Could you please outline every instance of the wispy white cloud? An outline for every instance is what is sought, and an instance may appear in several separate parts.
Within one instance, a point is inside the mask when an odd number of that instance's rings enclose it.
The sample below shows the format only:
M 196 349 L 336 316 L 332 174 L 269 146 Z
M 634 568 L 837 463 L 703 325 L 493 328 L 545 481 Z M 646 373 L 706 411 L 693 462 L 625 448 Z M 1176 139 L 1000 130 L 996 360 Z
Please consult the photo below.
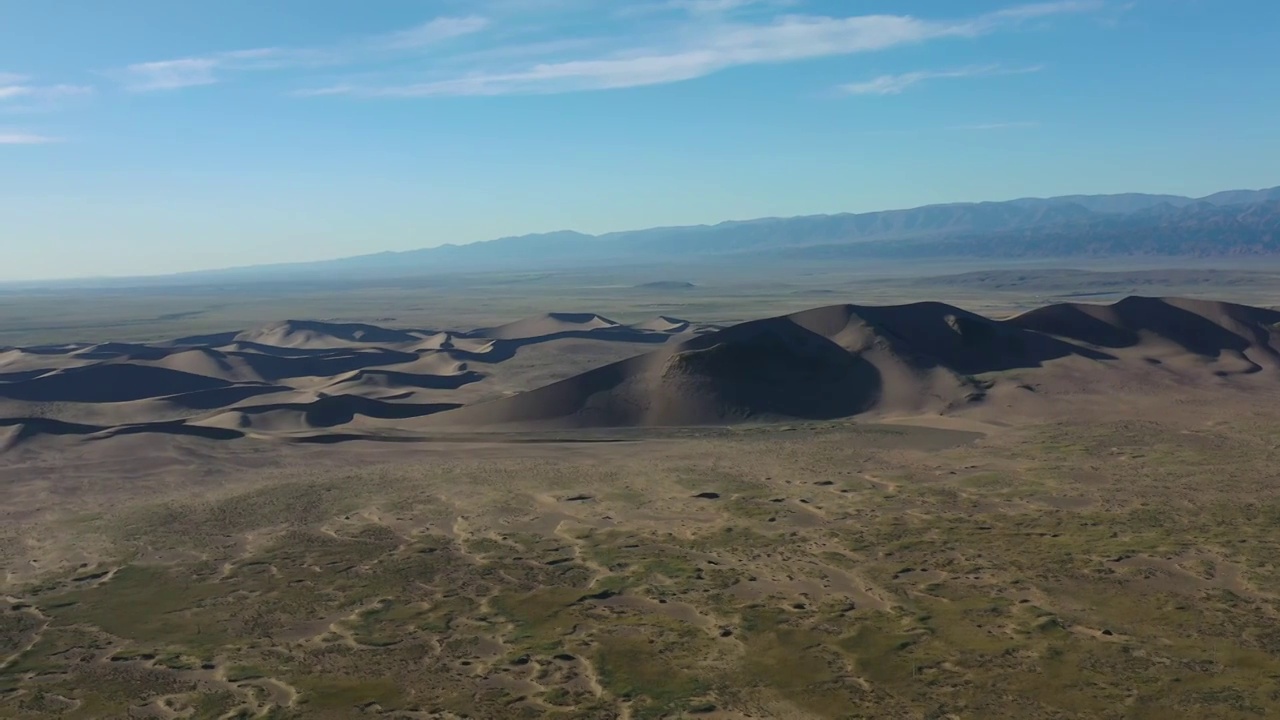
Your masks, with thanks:
M 610 39 L 601 37 L 568 37 L 555 39 L 511 44 L 504 44 L 450 55 L 445 61 L 454 66 L 474 66 L 485 63 L 528 61 L 532 59 L 554 57 L 597 50 L 608 46 Z
M 632 87 L 690 80 L 735 66 L 793 61 L 803 59 L 871 51 L 967 32 L 966 28 L 901 16 L 864 16 L 844 18 L 789 16 L 764 25 L 724 25 L 699 41 L 676 49 L 634 49 L 621 51 L 609 57 L 538 64 L 528 68 L 505 72 L 480 71 L 454 78 L 394 86 L 353 89 L 353 93 L 374 96 L 405 97 L 451 95 L 536 94 Z
M 930 80 L 968 78 L 986 76 L 1025 74 L 1039 72 L 1044 66 L 1034 66 L 1010 68 L 997 65 L 985 65 L 983 66 L 971 66 L 947 70 L 917 71 L 899 74 L 882 75 L 866 81 L 842 85 L 839 89 L 843 94 L 860 95 L 893 95 L 900 94 L 911 87 Z
M 730 12 L 753 6 L 788 7 L 799 5 L 802 0 L 667 0 L 666 6 L 687 11 L 696 14 L 710 14 Z
M 413 28 L 388 34 L 374 41 L 374 44 L 381 44 L 390 49 L 412 49 L 434 44 L 449 39 L 479 32 L 489 26 L 490 22 L 488 18 L 476 15 L 462 17 L 444 17 L 435 19 Z
M 339 84 L 328 86 L 298 90 L 291 93 L 296 97 L 317 97 L 351 95 L 359 92 L 359 86 L 352 84 Z
M 755 11 L 764 12 L 780 9 L 801 6 L 805 0 L 642 0 L 621 5 L 614 12 L 615 16 L 622 18 L 651 17 L 673 13 L 678 13 L 698 18 L 712 18 L 744 14 Z
M 484 13 L 440 17 L 408 29 L 310 48 L 259 48 L 135 63 L 110 74 L 131 91 L 152 92 L 214 84 L 238 72 L 292 69 L 342 68 L 343 72 L 327 73 L 329 80 L 295 92 L 301 96 L 414 97 L 546 94 L 646 86 L 692 80 L 732 68 L 874 52 L 950 38 L 975 38 L 1063 14 L 1096 12 L 1107 7 L 1104 0 L 1060 0 L 1017 5 L 979 15 L 948 19 L 882 14 L 841 17 L 779 13 L 779 8 L 802 5 L 803 0 L 653 0 L 643 6 L 667 9 L 660 19 L 638 23 L 639 29 L 614 17 L 624 28 L 606 28 L 598 37 L 566 36 L 554 19 L 575 23 L 601 10 L 592 0 L 488 0 L 470 6 Z M 892 94 L 929 79 L 1032 71 L 964 68 L 881 77 L 847 86 L 844 91 L 857 94 Z M 401 59 L 429 60 L 418 75 L 407 75 Z M 484 32 L 487 40 L 456 45 L 444 43 Z
M 122 83 L 127 90 L 134 92 L 166 91 L 214 84 L 220 82 L 223 73 L 241 71 L 282 69 L 324 64 L 327 57 L 318 51 L 268 47 L 231 51 L 204 56 L 136 63 L 107 74 Z
M 0 76 L 0 102 L 16 99 L 39 100 L 50 100 L 87 95 L 93 92 L 91 87 L 65 84 L 51 85 L 42 85 L 26 84 L 26 79 L 16 75 L 6 76 Z M 12 80 L 13 84 L 6 84 L 5 79 Z
M 42 84 L 25 75 L 14 73 L 0 73 L 0 115 L 11 115 L 46 112 L 56 110 L 77 98 L 89 96 L 93 93 L 93 88 L 88 86 L 65 84 Z M 11 141 L 5 144 L 17 144 L 16 138 L 20 137 L 30 139 L 36 136 L 20 135 L 11 133 L 7 135 Z
M 998 122 L 971 124 L 954 126 L 950 129 L 956 130 L 969 131 L 993 131 L 1019 129 L 1026 129 L 1040 127 L 1041 123 L 1033 121 L 1011 121 L 1009 122 Z
M 128 66 L 124 75 L 126 88 L 132 91 L 143 92 L 175 89 L 212 84 L 217 82 L 215 71 L 219 64 L 219 60 L 214 58 L 185 58 L 173 60 L 139 63 Z
M 1033 3 L 1016 6 L 992 12 L 987 17 L 994 20 L 1027 20 L 1062 14 L 1100 11 L 1106 7 L 1104 0 L 1059 0 L 1055 1 Z
M 624 88 L 686 81 L 740 66 L 784 63 L 809 59 L 873 52 L 948 38 L 973 38 L 1017 26 L 1029 19 L 1092 11 L 1103 6 L 1100 0 L 1065 0 L 1016 6 L 983 15 L 952 20 L 934 20 L 905 15 L 870 15 L 843 17 L 786 14 L 761 22 L 689 23 L 664 37 L 638 45 L 615 45 L 613 51 L 590 57 L 563 58 L 522 66 L 481 64 L 451 76 L 426 77 L 414 82 L 344 82 L 302 91 L 300 95 L 347 95 L 369 97 L 415 97 L 544 94 Z M 884 77 L 846 87 L 847 92 L 892 94 L 927 79 L 1007 72 L 1030 72 L 1034 69 L 1006 70 L 990 67 Z M 740 6 L 745 0 L 705 0 L 708 8 Z
M 479 32 L 489 25 L 489 19 L 473 15 L 458 17 L 441 17 L 409 29 L 318 48 L 267 47 L 246 49 L 181 58 L 135 63 L 109 73 L 131 91 L 144 92 L 171 90 L 219 83 L 227 73 L 306 67 L 345 65 L 384 58 L 388 55 L 416 50 L 454 38 Z
M 39 145 L 60 142 L 60 139 L 43 135 L 29 133 L 8 131 L 0 130 L 0 145 Z

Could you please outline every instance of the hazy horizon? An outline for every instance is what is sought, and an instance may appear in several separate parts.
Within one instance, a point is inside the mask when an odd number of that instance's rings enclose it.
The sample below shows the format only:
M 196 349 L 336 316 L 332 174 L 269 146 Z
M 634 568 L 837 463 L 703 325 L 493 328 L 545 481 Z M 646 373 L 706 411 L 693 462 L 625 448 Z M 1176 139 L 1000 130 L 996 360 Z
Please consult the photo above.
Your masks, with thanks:
M 448 242 L 416 248 L 390 249 L 374 249 L 364 252 L 323 257 L 302 256 L 271 262 L 240 265 L 220 265 L 144 274 L 132 273 L 68 275 L 31 278 L 12 278 L 0 275 L 0 285 L 10 284 L 27 285 L 32 283 L 143 279 L 190 275 L 213 271 L 262 268 L 324 262 L 379 255 L 427 250 L 448 246 L 458 247 L 497 240 L 529 238 L 560 233 L 575 233 L 596 237 L 656 229 L 690 227 L 713 227 L 717 225 L 797 218 L 907 211 L 942 206 L 992 203 L 996 204 L 1023 200 L 1052 199 L 1058 197 L 1091 196 L 1095 193 L 1069 193 L 1057 196 L 1027 196 L 981 200 L 947 202 L 854 212 L 842 211 L 793 216 L 764 216 L 745 218 L 732 218 L 702 223 L 676 224 L 612 229 L 593 232 L 587 232 L 574 228 L 563 228 L 521 233 L 493 238 L 487 238 L 458 243 Z M 1175 193 L 1136 191 L 1115 194 L 1159 196 L 1170 195 L 1198 199 L 1218 192 L 1267 190 L 1272 187 L 1232 188 L 1189 195 L 1179 195 Z

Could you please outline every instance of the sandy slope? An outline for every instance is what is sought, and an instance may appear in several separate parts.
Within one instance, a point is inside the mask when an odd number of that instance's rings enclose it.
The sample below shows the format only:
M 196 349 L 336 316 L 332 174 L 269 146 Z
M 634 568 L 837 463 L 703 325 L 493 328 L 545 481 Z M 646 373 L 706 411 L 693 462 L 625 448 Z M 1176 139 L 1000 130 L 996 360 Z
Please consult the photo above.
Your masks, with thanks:
M 374 434 L 392 432 L 401 421 L 456 408 L 465 403 L 512 394 L 644 351 L 675 338 L 691 336 L 699 329 L 689 323 L 630 328 L 590 315 L 553 314 L 531 318 L 494 329 L 462 333 L 392 329 L 363 324 L 289 320 L 247 330 L 183 338 L 149 345 L 115 343 L 0 349 L 0 423 L 6 448 L 44 437 L 102 438 L 127 433 L 150 432 L 224 438 L 272 435 L 321 435 L 332 432 Z
M 1134 297 L 1108 306 L 1073 304 L 1046 307 L 998 321 L 939 303 L 878 307 L 836 305 L 716 330 L 666 316 L 628 327 L 593 314 L 553 313 L 465 334 L 393 329 L 361 324 L 288 321 L 253 329 L 144 345 L 114 343 L 0 350 L 0 423 L 6 449 L 43 437 L 102 438 L 149 432 L 220 439 L 252 436 L 334 441 L 353 436 L 409 436 L 453 430 L 573 427 L 676 426 L 795 419 L 945 415 L 998 423 L 1079 410 L 1100 402 L 1137 402 L 1149 397 L 1188 398 L 1194 394 L 1242 391 L 1241 398 L 1263 398 L 1280 390 L 1280 348 L 1271 335 L 1280 313 L 1227 303 Z

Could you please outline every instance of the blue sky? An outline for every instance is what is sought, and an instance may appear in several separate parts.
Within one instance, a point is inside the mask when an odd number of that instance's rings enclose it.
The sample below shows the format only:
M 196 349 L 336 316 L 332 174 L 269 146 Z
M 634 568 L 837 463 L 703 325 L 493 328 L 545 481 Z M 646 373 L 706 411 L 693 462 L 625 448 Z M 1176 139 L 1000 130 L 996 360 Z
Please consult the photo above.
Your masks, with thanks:
M 142 274 L 349 255 L 568 228 L 591 232 L 758 217 L 882 209 L 945 202 L 1075 193 L 1139 191 L 1191 194 L 1280 184 L 1280 56 L 1275 47 L 1280 5 L 1272 0 L 1062 0 L 1023 3 L 986 0 L 370 0 L 361 3 L 333 0 L 0 0 L 0 279 Z

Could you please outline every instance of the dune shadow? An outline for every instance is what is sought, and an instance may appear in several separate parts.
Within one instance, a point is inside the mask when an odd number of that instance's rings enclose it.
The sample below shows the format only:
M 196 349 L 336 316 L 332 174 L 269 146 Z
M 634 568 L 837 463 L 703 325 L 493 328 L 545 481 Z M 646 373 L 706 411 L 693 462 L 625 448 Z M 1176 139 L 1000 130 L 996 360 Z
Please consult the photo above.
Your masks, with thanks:
M 845 327 L 856 328 L 859 321 L 865 326 L 864 335 L 855 334 L 849 342 L 882 342 L 909 367 L 919 370 L 941 367 L 961 375 L 971 375 L 1039 367 L 1052 360 L 1075 355 L 1097 360 L 1115 359 L 1111 355 L 981 316 L 943 303 L 922 302 L 896 306 L 836 306 L 800 313 L 791 317 L 801 326 L 813 329 L 821 335 L 839 337 Z
M 194 425 L 188 424 L 184 421 L 159 422 L 124 425 L 106 429 L 103 438 L 119 436 L 150 433 L 175 436 L 192 437 L 211 440 L 231 440 L 245 437 L 245 433 L 235 429 Z
M 169 354 L 170 350 L 153 346 L 124 343 L 109 343 L 100 344 L 75 351 L 70 355 L 78 359 L 91 360 L 114 360 L 118 359 L 129 360 L 154 361 L 162 359 Z
M 1068 304 L 1053 305 L 1034 310 L 1003 322 L 1029 330 L 1099 347 L 1118 349 L 1134 347 L 1143 343 L 1143 333 L 1169 341 L 1196 355 L 1216 358 L 1224 352 L 1242 353 L 1252 347 L 1269 347 L 1270 326 L 1280 319 L 1280 313 L 1242 306 L 1224 305 L 1216 307 L 1229 319 L 1251 330 L 1251 338 L 1245 337 L 1215 321 L 1161 298 L 1130 296 L 1108 306 L 1098 306 L 1115 318 L 1112 322 L 1096 316 L 1081 306 Z
M 1004 321 L 1005 324 L 1027 330 L 1068 339 L 1099 347 L 1118 349 L 1132 347 L 1140 342 L 1139 334 L 1125 327 L 1119 327 L 1094 316 L 1079 306 L 1068 304 L 1060 304 L 1040 308 Z
M 1112 310 L 1126 327 L 1142 329 L 1174 342 L 1188 351 L 1206 357 L 1217 357 L 1224 351 L 1242 352 L 1250 348 L 1253 342 L 1202 316 L 1159 299 L 1133 296 L 1123 299 L 1112 306 Z
M 39 377 L 17 382 L 0 383 L 0 397 L 33 402 L 112 403 L 230 388 L 232 383 L 223 380 L 161 367 L 150 367 L 124 363 L 91 365 L 47 373 Z
M 243 362 L 260 377 L 270 382 L 299 377 L 320 377 L 338 375 L 368 368 L 411 363 L 420 358 L 415 353 L 375 348 L 366 350 L 343 349 L 318 352 L 309 351 L 301 354 L 294 354 L 290 351 L 266 353 L 230 351 L 225 355 Z
M 240 384 L 221 388 L 217 388 L 157 398 L 168 403 L 190 410 L 210 410 L 225 407 L 254 397 L 291 391 L 290 387 L 256 384 Z
M 52 435 L 83 435 L 101 431 L 106 427 L 81 423 L 77 423 L 48 418 L 18 417 L 14 418 L 0 418 L 0 427 L 19 427 L 19 437 L 32 436 L 41 434 Z
M 322 398 L 310 403 L 281 403 L 235 408 L 236 412 L 251 416 L 283 411 L 302 412 L 306 424 L 312 427 L 334 427 L 350 423 L 358 416 L 362 416 L 380 419 L 408 419 L 426 416 L 462 407 L 456 403 L 417 404 L 385 402 L 351 395 L 337 395 Z
M 290 436 L 282 439 L 286 442 L 294 444 L 327 445 L 333 445 L 358 441 L 399 444 L 428 442 L 427 438 L 401 436 L 379 435 L 348 433 L 324 433 L 324 434 L 301 436 Z
M 484 340 L 492 344 L 486 352 L 476 352 L 453 348 L 447 350 L 451 357 L 465 361 L 492 364 L 503 362 L 514 358 L 520 349 L 560 340 L 585 340 L 627 343 L 642 345 L 660 345 L 666 343 L 670 336 L 669 334 L 650 331 L 642 331 L 625 328 L 609 328 L 592 330 L 559 332 L 527 338 L 504 339 L 498 338 L 488 338 L 478 334 L 458 335 L 469 339 Z
M 163 435 L 189 437 L 213 440 L 229 440 L 243 438 L 245 433 L 232 429 L 191 425 L 182 420 L 110 426 L 76 423 L 53 419 L 24 417 L 20 418 L 0 418 L 0 428 L 16 427 L 18 431 L 7 438 L 0 450 L 10 449 L 26 441 L 42 436 L 79 436 L 87 439 L 98 440 L 121 436 L 153 433 Z
M 881 371 L 860 355 L 851 353 L 827 337 L 790 322 L 770 322 L 740 333 L 729 330 L 690 341 L 664 364 L 662 376 L 684 387 L 683 397 L 670 399 L 667 404 L 673 409 L 682 408 L 700 395 L 714 400 L 717 416 L 723 412 L 732 417 L 776 416 L 806 420 L 826 420 L 857 415 L 875 406 L 884 392 Z
M 51 367 L 24 371 L 18 371 L 7 373 L 0 373 L 0 384 L 7 383 L 17 383 L 35 379 L 52 371 Z
M 823 336 L 800 327 L 782 318 L 746 324 L 686 341 L 678 351 L 665 358 L 646 355 L 618 362 L 527 392 L 466 407 L 438 418 L 443 421 L 472 425 L 559 421 L 580 427 L 683 426 L 714 424 L 760 418 L 830 419 L 858 414 L 873 406 L 882 392 L 881 374 L 869 361 L 850 353 Z
M 169 346 L 200 348 L 211 348 L 233 343 L 241 331 L 228 331 L 217 333 L 184 337 L 169 341 Z
M 376 369 L 361 370 L 357 375 L 344 382 L 356 382 L 367 379 L 376 378 L 384 379 L 390 386 L 438 390 L 454 390 L 482 380 L 486 377 L 482 373 L 471 371 L 449 375 L 418 374 Z

